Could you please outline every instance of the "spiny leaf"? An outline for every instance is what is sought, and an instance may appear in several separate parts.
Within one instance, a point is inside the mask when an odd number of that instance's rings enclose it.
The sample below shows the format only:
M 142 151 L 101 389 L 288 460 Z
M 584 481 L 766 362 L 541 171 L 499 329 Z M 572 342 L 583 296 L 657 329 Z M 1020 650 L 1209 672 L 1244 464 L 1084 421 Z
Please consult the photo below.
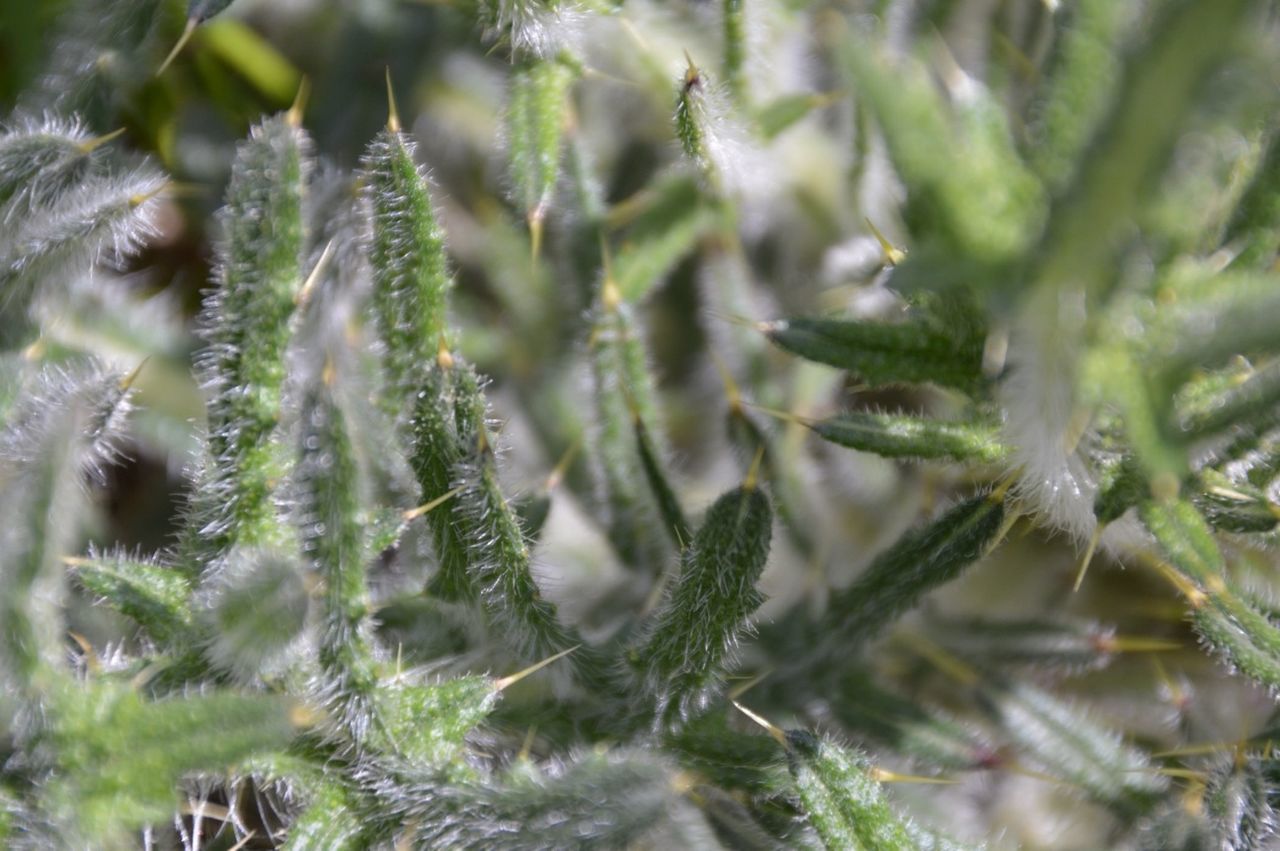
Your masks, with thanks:
M 989 684 L 982 692 L 984 701 L 1008 738 L 1013 742 L 1030 765 L 1079 787 L 1100 803 L 1131 814 L 1149 807 L 1168 787 L 1168 779 L 1157 773 L 1144 753 L 1123 743 L 1117 735 L 1047 692 L 1025 683 L 1001 680 Z
M 649 369 L 647 353 L 631 306 L 622 300 L 612 279 L 606 277 L 599 302 L 594 312 L 590 350 L 597 432 L 591 447 L 597 463 L 603 518 L 611 543 L 627 568 L 656 577 L 664 566 L 668 550 L 661 539 L 648 534 L 660 521 L 655 501 L 637 486 L 645 476 L 632 425 L 637 419 L 647 425 L 657 422 L 655 382 Z M 662 453 L 664 447 L 659 441 L 654 451 Z
M 326 381 L 321 380 L 307 388 L 302 404 L 296 486 L 298 493 L 297 523 L 302 552 L 324 584 L 319 659 L 322 670 L 331 680 L 350 722 L 362 729 L 361 705 L 372 688 L 375 676 L 368 632 L 368 592 L 365 581 L 365 547 L 363 526 L 360 519 L 362 486 L 346 425 L 346 418 Z
M 574 69 L 557 59 L 533 59 L 517 70 L 513 81 L 509 111 L 510 163 L 518 199 L 529 221 L 536 255 L 540 243 L 541 223 L 552 200 L 553 193 L 560 171 L 564 131 L 569 91 L 575 77 Z
M 165 178 L 157 171 L 144 164 L 126 172 L 110 172 L 84 177 L 39 207 L 13 215 L 0 240 L 0 345 L 9 348 L 21 342 L 26 312 L 33 297 L 43 288 L 64 285 L 66 279 L 86 275 L 103 258 L 124 258 L 137 250 L 154 232 L 152 221 L 155 210 L 155 197 L 165 186 Z
M 1280 127 L 1273 126 L 1268 128 L 1264 139 L 1262 155 L 1249 184 L 1238 204 L 1226 228 L 1223 239 L 1224 245 L 1238 250 L 1232 261 L 1232 267 L 1264 269 L 1272 267 L 1280 239 L 1277 235 L 1280 231 L 1280 196 Z
M 373 278 L 373 306 L 383 347 L 383 364 L 392 386 L 392 410 L 398 413 L 410 391 L 409 383 L 416 374 L 418 365 L 432 362 L 447 328 L 446 297 L 451 284 L 446 261 L 443 232 L 436 221 L 425 176 L 414 161 L 414 144 L 404 133 L 389 128 L 378 135 L 368 148 L 362 162 L 370 226 L 368 249 Z
M 1004 525 L 1007 511 L 1004 498 L 996 495 L 980 495 L 958 504 L 925 526 L 907 534 L 874 561 L 850 587 L 832 596 L 827 613 L 814 630 L 833 652 L 846 653 L 880 632 L 901 614 L 917 604 L 926 593 L 958 576 L 964 569 L 983 556 L 995 542 Z
M 181 573 L 157 563 L 129 556 L 124 552 L 115 550 L 104 554 L 92 553 L 88 558 L 68 560 L 80 584 L 90 593 L 134 621 L 158 642 L 165 644 L 188 635 L 192 622 L 189 600 L 190 583 Z
M 73 406 L 48 422 L 34 453 L 26 457 L 20 467 L 11 463 L 0 469 L 0 505 L 9 519 L 0 530 L 0 586 L 5 589 L 0 598 L 0 677 L 6 688 L 22 693 L 39 692 L 55 683 L 63 666 L 61 601 L 64 595 L 61 558 L 75 531 L 79 494 L 76 466 L 76 447 L 85 419 L 84 410 Z
M 283 475 L 281 460 L 271 438 L 280 414 L 281 387 L 285 376 L 284 352 L 296 295 L 304 280 L 301 261 L 305 240 L 302 207 L 304 189 L 310 169 L 308 136 L 286 116 L 277 116 L 257 125 L 238 149 L 227 194 L 227 205 L 219 214 L 226 234 L 219 246 L 218 286 L 205 302 L 202 320 L 207 347 L 198 365 L 211 396 L 208 413 L 212 460 L 191 519 L 206 530 L 190 550 L 218 555 L 234 543 L 254 545 L 285 542 L 272 499 L 274 484 Z
M 700 529 L 683 554 L 680 575 L 675 578 L 632 655 L 636 665 L 643 672 L 646 692 L 654 701 L 655 727 L 677 727 L 708 706 L 720 689 L 725 668 L 751 614 L 764 599 L 755 586 L 768 555 L 772 528 L 772 515 L 767 498 L 754 485 L 745 484 L 721 496 L 708 511 Z
M 457 423 L 459 443 L 464 453 L 458 468 L 459 483 L 463 488 L 456 498 L 458 527 L 467 543 L 467 574 L 497 631 L 507 642 L 518 658 L 531 662 L 583 643 L 574 630 L 560 623 L 554 606 L 543 598 L 532 574 L 530 552 L 519 523 L 499 484 L 492 445 L 486 422 L 487 406 L 475 372 L 465 364 L 457 368 Z M 571 656 L 577 673 L 597 685 L 601 684 L 596 655 L 589 650 Z
M 931 382 L 967 391 L 975 390 L 982 385 L 982 354 L 986 331 L 977 322 L 958 312 L 949 320 L 941 317 L 944 307 L 940 304 L 922 307 L 910 313 L 899 323 L 856 319 L 799 318 L 768 323 L 762 329 L 773 343 L 807 359 L 848 370 L 868 383 Z
M 996 425 L 980 422 L 952 422 L 905 415 L 851 412 L 807 424 L 810 428 L 825 439 L 848 447 L 888 457 L 930 459 L 945 459 L 990 463 L 1002 460 L 1008 451 L 999 439 L 999 429 Z
M 850 848 L 870 851 L 908 851 L 919 847 L 906 819 L 893 811 L 872 775 L 872 768 L 863 755 L 839 746 L 830 740 L 799 729 L 786 732 L 787 754 L 796 789 L 810 823 L 817 831 L 828 851 L 845 851 Z
M 463 454 L 453 411 L 455 406 L 454 369 L 451 355 L 448 365 L 429 362 L 418 368 L 419 382 L 409 423 L 410 465 L 417 480 L 424 503 L 441 499 L 455 487 L 455 468 Z M 431 528 L 438 568 L 429 585 L 431 593 L 446 601 L 474 598 L 475 589 L 467 575 L 468 554 L 456 519 L 457 503 L 451 498 L 426 515 Z
M 504 851 L 529 851 L 536 848 L 590 847 L 617 848 L 644 844 L 646 837 L 659 836 L 675 822 L 699 818 L 678 795 L 667 765 L 644 751 L 624 749 L 584 753 L 546 771 L 519 767 L 501 781 L 472 788 L 443 788 L 432 776 L 406 776 L 386 790 L 385 800 L 407 820 L 406 840 L 421 848 L 481 847 Z
M 291 644 L 304 629 L 308 612 L 308 596 L 296 558 L 287 553 L 249 548 L 233 548 L 227 555 L 217 576 L 203 588 L 205 657 L 217 668 L 246 681 L 275 673 L 295 662 L 287 657 Z
M 77 823 L 83 836 L 97 842 L 120 836 L 120 832 L 170 817 L 177 804 L 177 782 L 193 771 L 219 772 L 256 752 L 275 749 L 291 739 L 296 729 L 288 702 L 273 696 L 218 693 L 146 703 L 130 689 L 116 686 L 69 686 L 50 709 L 47 734 L 61 772 L 50 794 L 60 816 Z
M 1100 0 L 1082 0 L 1066 10 L 1060 42 L 1051 61 L 1048 77 L 1032 107 L 1034 120 L 1031 133 L 1036 143 L 1028 148 L 1028 158 L 1050 189 L 1059 190 L 1071 176 L 1090 135 L 1104 117 L 1121 71 L 1120 46 L 1136 10 L 1131 5 Z
M 1262 851 L 1277 830 L 1276 793 L 1276 769 L 1274 759 L 1256 754 L 1240 754 L 1233 760 L 1224 760 L 1210 775 L 1204 794 L 1206 811 L 1217 832 L 1222 848 L 1234 851 Z
M 692 532 L 679 501 L 669 482 L 667 472 L 655 446 L 642 419 L 637 416 L 634 420 L 634 429 L 637 447 L 646 481 L 653 496 L 666 531 L 671 535 L 677 551 L 683 548 L 692 538 Z

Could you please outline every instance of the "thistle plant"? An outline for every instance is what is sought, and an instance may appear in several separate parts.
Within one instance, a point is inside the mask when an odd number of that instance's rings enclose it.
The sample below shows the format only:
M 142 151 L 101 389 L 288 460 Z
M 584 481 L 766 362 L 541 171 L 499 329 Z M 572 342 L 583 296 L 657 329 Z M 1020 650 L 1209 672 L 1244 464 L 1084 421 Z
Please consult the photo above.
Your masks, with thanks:
M 775 3 L 524 0 L 362 4 L 65 0 L 0 133 L 0 715 L 0 844 L 16 848 L 389 848 L 1264 849 L 1277 840 L 1280 647 L 1274 541 L 1280 521 L 1280 153 L 1276 8 L 1263 0 Z

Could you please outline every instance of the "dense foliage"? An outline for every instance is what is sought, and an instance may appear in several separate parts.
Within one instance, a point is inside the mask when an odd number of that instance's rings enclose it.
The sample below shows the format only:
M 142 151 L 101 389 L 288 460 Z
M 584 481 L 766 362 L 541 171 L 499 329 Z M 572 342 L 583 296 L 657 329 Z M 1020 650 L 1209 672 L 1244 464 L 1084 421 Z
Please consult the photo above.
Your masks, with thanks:
M 1280 767 L 1271 743 L 1280 720 L 1280 594 L 1274 544 L 1280 517 L 1280 29 L 1274 4 L 1260 0 L 909 0 L 654 2 L 643 0 L 60 1 L 3 11 L 9 117 L 0 133 L 0 826 L 0 843 L 14 848 L 1014 848 L 1262 849 L 1279 829 Z

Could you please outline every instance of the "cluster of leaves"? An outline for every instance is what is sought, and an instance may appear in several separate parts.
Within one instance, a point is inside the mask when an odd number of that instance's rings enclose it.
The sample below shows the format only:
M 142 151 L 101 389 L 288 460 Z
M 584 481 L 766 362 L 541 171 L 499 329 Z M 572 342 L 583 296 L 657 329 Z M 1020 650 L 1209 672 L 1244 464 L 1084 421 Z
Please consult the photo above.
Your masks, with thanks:
M 94 504 L 128 451 L 181 458 L 179 418 L 161 397 L 183 371 L 178 311 L 135 298 L 122 271 L 176 213 L 174 184 L 100 127 L 146 98 L 156 23 L 173 11 L 157 0 L 131 0 L 69 11 L 61 56 L 0 137 L 0 581 L 0 841 L 15 847 L 589 847 L 953 849 L 981 842 L 1053 846 L 1054 835 L 1000 821 L 981 782 L 1069 790 L 1099 846 L 1262 849 L 1276 831 L 1280 765 L 1271 750 L 1280 655 L 1271 545 L 1279 520 L 1280 132 L 1274 78 L 1275 8 L 1262 0 L 1011 2 L 976 13 L 964 4 L 857 3 L 849 10 L 724 0 L 708 28 L 705 9 L 665 13 L 646 4 L 519 0 L 386 14 L 450 16 L 505 55 L 503 196 L 452 203 L 428 177 L 387 82 L 389 119 L 348 170 L 318 157 L 302 95 L 289 111 L 258 120 L 233 156 L 192 371 L 205 412 L 172 547 L 142 556 L 93 528 Z M 725 392 L 682 417 L 648 324 L 684 282 L 705 310 L 683 319 L 718 366 Z M 1162 699 L 1170 715 L 1163 730 L 1088 713 L 1063 690 L 1154 652 L 1164 697 L 1127 679 L 1109 697 L 1129 709 Z M 787 39 L 813 28 L 833 94 L 761 83 Z M 1094 557 L 1141 568 L 1115 601 L 1061 609 Z M 216 49 L 226 1 L 192 0 L 172 72 Z M 814 253 L 838 267 L 840 308 L 824 312 L 761 280 L 817 274 Z M 603 187 L 607 163 L 648 142 L 670 161 L 640 178 L 615 163 L 626 197 Z M 714 32 L 715 63 L 667 49 L 672 25 Z M 1039 572 L 1049 601 L 1027 616 L 1024 596 L 979 584 Z M 793 139 L 829 153 L 809 183 L 783 159 Z M 659 145 L 622 119 L 627 108 L 664 115 Z M 886 783 L 954 781 L 961 791 L 898 795 Z M 559 457 L 544 485 L 517 496 L 511 481 Z M 676 446 L 719 459 L 673 475 Z M 1193 680 L 1220 693 L 1202 710 L 1187 696 Z M 1188 624 L 1217 664 L 1182 649 Z M 931 25 L 948 38 L 921 41 L 930 62 L 907 49 Z M 501 333 L 472 320 L 496 302 Z M 1163 621 L 1141 610 L 1152 598 L 1175 606 Z M 172 161 L 172 134 L 158 132 L 150 147 Z M 1024 818 L 1060 823 L 1036 798 Z M 437 179 L 465 193 L 467 180 L 442 170 Z M 688 380 L 705 397 L 707 368 Z M 1068 572 L 1041 565 L 1070 554 Z

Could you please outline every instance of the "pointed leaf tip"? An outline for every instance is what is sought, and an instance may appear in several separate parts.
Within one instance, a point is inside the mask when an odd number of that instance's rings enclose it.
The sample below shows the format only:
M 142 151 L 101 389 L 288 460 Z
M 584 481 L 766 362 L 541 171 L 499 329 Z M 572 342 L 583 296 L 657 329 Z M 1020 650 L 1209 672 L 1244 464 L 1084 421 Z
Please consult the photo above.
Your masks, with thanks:
M 176 58 L 191 38 L 200 22 L 197 17 L 191 16 L 187 21 L 183 31 L 178 41 L 161 64 L 155 74 L 157 78 L 163 75 L 163 74 Z
M 388 114 L 387 129 L 392 133 L 400 133 L 402 128 L 393 87 L 390 68 L 388 66 L 385 71 L 386 86 L 388 103 Z

